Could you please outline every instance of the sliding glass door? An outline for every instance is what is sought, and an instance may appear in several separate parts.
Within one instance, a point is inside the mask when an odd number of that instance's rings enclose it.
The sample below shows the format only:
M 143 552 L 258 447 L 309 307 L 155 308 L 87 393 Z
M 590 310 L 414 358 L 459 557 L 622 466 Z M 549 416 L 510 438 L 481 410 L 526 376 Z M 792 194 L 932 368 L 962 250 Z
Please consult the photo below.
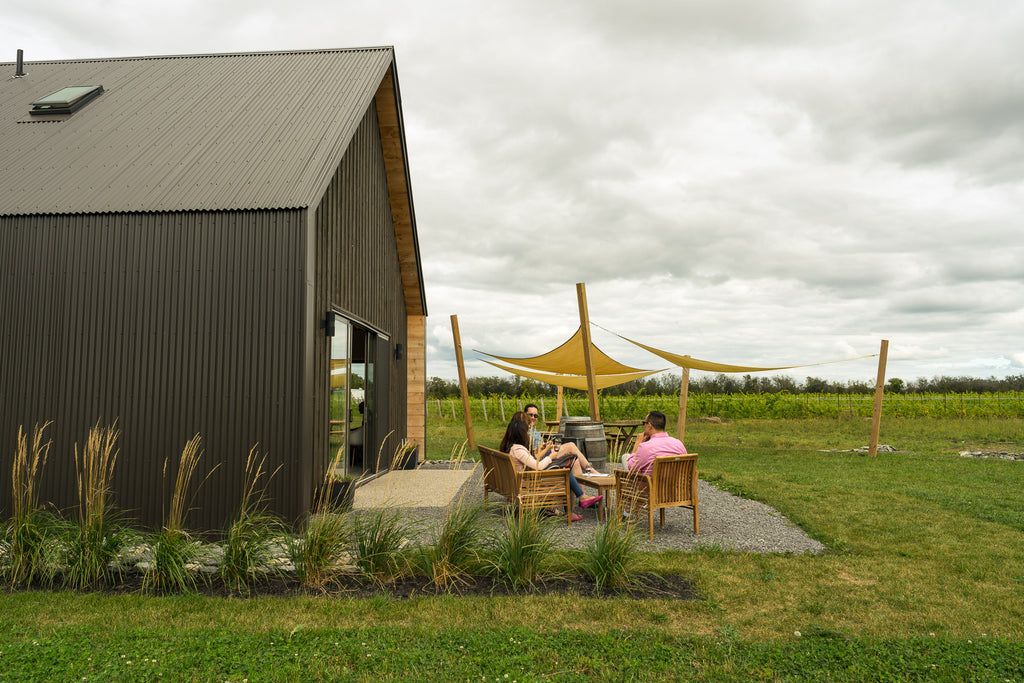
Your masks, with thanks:
M 350 345 L 351 327 L 347 320 L 336 316 L 334 324 L 334 334 L 330 339 L 330 385 L 329 418 L 330 422 L 329 435 L 329 465 L 337 477 L 348 473 L 350 394 Z
M 330 345 L 331 394 L 330 399 L 330 455 L 335 473 L 358 477 L 389 466 L 390 460 L 382 454 L 379 447 L 376 370 L 377 346 L 381 338 L 372 330 L 336 315 L 335 332 Z

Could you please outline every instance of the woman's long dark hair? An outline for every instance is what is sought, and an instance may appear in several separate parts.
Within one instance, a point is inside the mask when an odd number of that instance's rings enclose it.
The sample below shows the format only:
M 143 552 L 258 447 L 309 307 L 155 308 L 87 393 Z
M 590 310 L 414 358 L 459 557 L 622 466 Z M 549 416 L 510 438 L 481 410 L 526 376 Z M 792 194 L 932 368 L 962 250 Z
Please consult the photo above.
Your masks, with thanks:
M 501 443 L 499 450 L 503 452 L 508 453 L 514 445 L 521 445 L 530 450 L 529 435 L 529 428 L 525 421 L 515 416 L 514 415 L 507 428 Z

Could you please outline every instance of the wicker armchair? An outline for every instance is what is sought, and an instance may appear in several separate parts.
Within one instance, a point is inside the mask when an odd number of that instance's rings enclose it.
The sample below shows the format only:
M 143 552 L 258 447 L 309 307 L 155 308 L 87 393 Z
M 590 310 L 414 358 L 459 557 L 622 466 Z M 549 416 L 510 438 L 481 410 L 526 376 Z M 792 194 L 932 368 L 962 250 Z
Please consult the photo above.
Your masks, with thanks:
M 517 504 L 520 520 L 524 511 L 557 507 L 565 509 L 567 525 L 572 525 L 572 497 L 569 481 L 569 470 L 564 468 L 537 471 L 531 470 L 516 472 L 511 454 L 482 446 L 478 446 L 484 471 L 484 485 L 485 507 L 488 501 L 488 494 L 493 491 Z
M 690 507 L 693 511 L 693 524 L 694 534 L 699 534 L 697 480 L 699 475 L 696 468 L 697 454 L 681 454 L 655 457 L 651 476 L 627 470 L 615 470 L 617 512 L 620 516 L 625 509 L 635 518 L 645 514 L 648 522 L 649 538 L 653 539 L 653 515 L 655 510 L 660 510 L 660 525 L 664 527 L 665 507 Z

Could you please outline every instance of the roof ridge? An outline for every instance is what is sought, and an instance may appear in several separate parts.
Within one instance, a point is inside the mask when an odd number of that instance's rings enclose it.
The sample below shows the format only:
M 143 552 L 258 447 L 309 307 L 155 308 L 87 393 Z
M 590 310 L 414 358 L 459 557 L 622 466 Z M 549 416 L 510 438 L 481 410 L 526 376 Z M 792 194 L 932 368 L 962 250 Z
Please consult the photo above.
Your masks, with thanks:
M 25 66 L 34 65 L 118 62 L 183 59 L 265 56 L 279 56 L 355 52 L 394 51 L 394 45 L 385 45 L 381 46 L 370 46 L 350 48 L 323 48 L 300 50 L 296 49 L 288 50 L 270 50 L 246 52 L 218 53 L 203 53 L 168 55 L 147 55 L 116 57 L 61 59 L 57 59 L 34 61 L 27 60 L 23 62 Z M 15 61 L 0 62 L 2 66 L 15 65 Z

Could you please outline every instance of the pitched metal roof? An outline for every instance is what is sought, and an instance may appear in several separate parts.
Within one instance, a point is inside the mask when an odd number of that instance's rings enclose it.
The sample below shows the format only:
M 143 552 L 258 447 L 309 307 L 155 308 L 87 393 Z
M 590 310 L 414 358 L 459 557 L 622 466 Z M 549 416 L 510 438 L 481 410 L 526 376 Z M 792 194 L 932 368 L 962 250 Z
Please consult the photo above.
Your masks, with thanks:
M 395 60 L 392 47 L 355 49 L 25 62 L 25 76 L 15 78 L 15 63 L 0 65 L 12 76 L 0 82 L 0 215 L 204 210 L 298 208 L 316 205 L 376 92 Z M 30 104 L 66 86 L 103 85 L 103 93 L 71 115 L 30 116 Z

